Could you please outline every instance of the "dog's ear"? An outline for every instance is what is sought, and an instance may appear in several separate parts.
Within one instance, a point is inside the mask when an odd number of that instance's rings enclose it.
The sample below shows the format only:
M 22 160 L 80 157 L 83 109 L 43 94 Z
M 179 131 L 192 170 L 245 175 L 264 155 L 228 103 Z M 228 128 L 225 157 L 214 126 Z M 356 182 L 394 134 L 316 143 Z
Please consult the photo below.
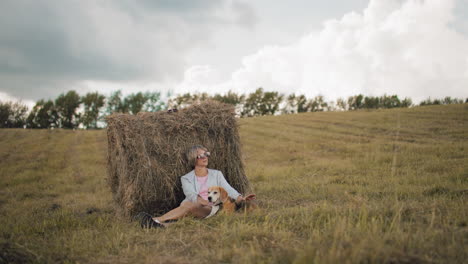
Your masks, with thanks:
M 220 200 L 224 203 L 226 202 L 229 197 L 228 198 L 228 194 L 227 192 L 224 188 L 220 187 L 219 188 L 220 196 Z

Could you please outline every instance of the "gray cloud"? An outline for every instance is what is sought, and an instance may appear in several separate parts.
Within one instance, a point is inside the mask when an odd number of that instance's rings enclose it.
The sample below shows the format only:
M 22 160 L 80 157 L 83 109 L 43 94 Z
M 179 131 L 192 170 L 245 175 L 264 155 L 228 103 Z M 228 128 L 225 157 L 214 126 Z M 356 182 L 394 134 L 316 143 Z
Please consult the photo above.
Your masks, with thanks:
M 21 98 L 37 99 L 63 92 L 74 83 L 85 80 L 121 81 L 146 80 L 161 82 L 182 77 L 183 70 L 186 65 L 185 57 L 192 49 L 203 46 L 213 33 L 227 25 L 251 27 L 255 24 L 255 15 L 248 5 L 233 1 L 192 0 L 188 1 L 177 0 L 141 1 L 122 0 L 118 1 L 90 1 L 66 0 L 62 1 L 4 0 L 0 3 L 0 91 Z
M 233 2 L 232 6 L 237 16 L 236 20 L 238 24 L 248 27 L 250 27 L 256 24 L 258 19 L 253 8 L 249 5 L 243 2 Z

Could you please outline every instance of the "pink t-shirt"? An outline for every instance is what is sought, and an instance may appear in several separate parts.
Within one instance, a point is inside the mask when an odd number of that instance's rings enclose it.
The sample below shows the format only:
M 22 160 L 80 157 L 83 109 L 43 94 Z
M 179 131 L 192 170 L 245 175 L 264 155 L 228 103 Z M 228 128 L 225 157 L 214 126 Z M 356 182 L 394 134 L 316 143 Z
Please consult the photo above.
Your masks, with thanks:
M 196 176 L 199 187 L 199 194 L 204 200 L 208 200 L 208 185 L 207 187 L 208 174 L 207 176 L 201 177 Z

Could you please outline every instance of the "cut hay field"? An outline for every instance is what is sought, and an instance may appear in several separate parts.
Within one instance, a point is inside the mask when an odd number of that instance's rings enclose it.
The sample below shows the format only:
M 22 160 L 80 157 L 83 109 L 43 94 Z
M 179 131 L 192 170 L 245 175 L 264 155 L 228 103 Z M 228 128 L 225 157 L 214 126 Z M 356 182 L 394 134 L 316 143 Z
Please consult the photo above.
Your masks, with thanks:
M 250 215 L 218 216 L 205 220 L 184 219 L 163 230 L 143 230 L 135 223 L 115 217 L 110 190 L 106 182 L 106 131 L 26 130 L 0 130 L 0 263 L 263 263 L 468 263 L 468 104 L 372 111 L 310 113 L 240 119 L 240 130 L 247 175 L 253 186 L 262 209 Z

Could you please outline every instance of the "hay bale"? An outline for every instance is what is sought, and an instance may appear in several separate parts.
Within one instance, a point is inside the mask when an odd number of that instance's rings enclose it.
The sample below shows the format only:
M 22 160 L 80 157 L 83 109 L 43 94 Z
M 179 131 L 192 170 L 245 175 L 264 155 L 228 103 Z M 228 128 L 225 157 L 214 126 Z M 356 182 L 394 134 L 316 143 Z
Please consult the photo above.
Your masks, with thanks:
M 136 115 L 122 114 L 114 114 L 107 117 L 108 155 L 108 179 L 119 214 L 125 216 L 132 216 L 140 211 L 155 213 L 162 213 L 174 208 L 184 199 L 180 177 L 192 170 L 186 159 L 187 150 L 194 145 L 202 145 L 208 148 L 211 153 L 209 167 L 222 171 L 227 181 L 242 194 L 250 191 L 250 186 L 245 174 L 241 155 L 239 134 L 233 106 L 209 101 L 180 110 L 175 113 L 160 112 L 152 113 L 140 113 Z

